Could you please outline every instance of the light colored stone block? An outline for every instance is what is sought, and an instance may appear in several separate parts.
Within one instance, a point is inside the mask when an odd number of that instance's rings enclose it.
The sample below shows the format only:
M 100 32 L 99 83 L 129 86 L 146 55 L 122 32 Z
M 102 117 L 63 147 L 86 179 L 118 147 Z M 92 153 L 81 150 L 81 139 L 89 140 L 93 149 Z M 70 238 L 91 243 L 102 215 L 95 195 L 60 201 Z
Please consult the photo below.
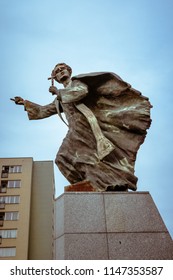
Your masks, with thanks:
M 98 234 L 88 233 L 86 234 L 66 234 L 62 236 L 56 240 L 56 255 L 55 259 L 76 260 L 101 260 L 108 259 L 108 255 L 107 240 L 106 234 L 102 234 L 102 233 Z M 63 245 L 64 247 L 64 252 L 63 249 Z
M 148 260 L 146 259 L 159 260 L 159 259 L 166 260 L 173 259 L 173 242 L 168 233 L 164 233 L 160 232 L 156 233 L 151 232 L 149 233 L 108 233 L 108 237 L 109 259 L 116 260 L 116 259 L 123 260 Z
M 147 192 L 104 192 L 100 193 L 94 192 L 67 192 L 60 196 L 55 203 L 55 254 L 55 259 L 89 260 L 116 259 L 154 259 L 173 259 L 173 242 L 161 217 L 149 193 Z
M 66 193 L 58 199 L 57 199 L 55 208 L 56 213 L 56 231 L 55 236 L 58 237 L 65 233 L 85 233 L 92 232 L 96 233 L 101 232 L 105 232 L 106 230 L 105 217 L 103 200 L 103 196 L 96 193 Z
M 104 193 L 105 208 L 106 218 L 107 232 L 155 232 L 159 231 L 166 232 L 167 230 L 155 205 L 149 193 L 147 192 L 128 192 L 124 193 Z

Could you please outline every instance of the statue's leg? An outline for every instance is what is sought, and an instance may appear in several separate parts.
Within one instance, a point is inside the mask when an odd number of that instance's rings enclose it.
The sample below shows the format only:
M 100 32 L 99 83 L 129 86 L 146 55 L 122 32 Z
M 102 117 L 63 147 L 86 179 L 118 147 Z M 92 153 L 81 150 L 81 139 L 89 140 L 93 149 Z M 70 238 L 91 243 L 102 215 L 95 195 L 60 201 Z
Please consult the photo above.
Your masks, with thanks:
M 79 182 L 85 179 L 82 175 L 82 173 L 77 170 L 73 165 L 69 158 L 68 159 L 63 156 L 59 154 L 57 154 L 55 161 L 56 164 L 58 168 L 67 180 L 72 184 L 78 183 Z

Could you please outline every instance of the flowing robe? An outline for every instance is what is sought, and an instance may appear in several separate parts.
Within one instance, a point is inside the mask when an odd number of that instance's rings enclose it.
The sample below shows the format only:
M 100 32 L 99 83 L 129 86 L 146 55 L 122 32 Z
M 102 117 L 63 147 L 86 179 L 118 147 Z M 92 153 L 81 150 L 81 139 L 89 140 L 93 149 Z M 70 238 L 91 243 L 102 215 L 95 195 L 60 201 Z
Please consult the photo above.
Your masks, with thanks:
M 61 102 L 56 99 L 50 104 L 43 106 L 33 103 L 29 101 L 25 101 L 25 109 L 28 113 L 29 119 L 39 119 L 51 116 L 59 111 L 64 111 L 69 126 L 69 130 L 57 154 L 55 161 L 60 170 L 70 183 L 73 184 L 83 180 L 88 180 L 97 191 L 130 189 L 136 190 L 137 178 L 134 174 L 134 170 L 137 151 L 144 140 L 151 122 L 150 115 L 150 111 L 151 105 L 147 97 L 142 96 L 140 92 L 135 90 L 127 83 L 123 81 L 120 77 L 113 73 L 93 73 L 81 75 L 72 78 L 72 81 L 70 86 L 60 90 Z M 101 137 L 103 143 L 100 154 L 99 141 Z M 104 147 L 109 149 L 104 153 Z

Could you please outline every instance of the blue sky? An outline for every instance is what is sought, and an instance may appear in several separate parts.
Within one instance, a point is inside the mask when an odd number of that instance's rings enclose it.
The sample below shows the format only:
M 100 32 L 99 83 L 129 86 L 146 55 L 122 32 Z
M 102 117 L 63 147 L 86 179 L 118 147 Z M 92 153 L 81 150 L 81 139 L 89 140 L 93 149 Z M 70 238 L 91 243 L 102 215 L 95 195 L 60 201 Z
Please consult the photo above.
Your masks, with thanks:
M 66 127 L 57 116 L 37 121 L 29 121 L 22 106 L 17 106 L 8 99 L 14 96 L 19 96 L 43 105 L 50 103 L 53 99 L 48 90 L 50 83 L 47 79 L 56 63 L 65 62 L 73 67 L 73 75 L 95 71 L 111 71 L 116 73 L 150 99 L 153 106 L 152 113 L 152 125 L 148 133 L 146 140 L 139 151 L 136 163 L 136 175 L 138 179 L 138 191 L 149 191 L 152 196 L 169 231 L 173 237 L 173 151 L 172 147 L 173 139 L 173 96 L 171 83 L 173 75 L 173 39 L 172 35 L 173 25 L 173 19 L 172 15 L 173 5 L 172 0 L 73 0 L 69 1 L 49 0 L 0 0 L 0 20 L 1 50 L 0 54 L 1 68 L 0 82 L 1 86 L 0 119 L 1 142 L 0 149 L 0 157 L 31 157 L 35 160 L 54 160 L 56 154 L 67 131 Z M 68 183 L 55 166 L 56 192 L 57 197 Z

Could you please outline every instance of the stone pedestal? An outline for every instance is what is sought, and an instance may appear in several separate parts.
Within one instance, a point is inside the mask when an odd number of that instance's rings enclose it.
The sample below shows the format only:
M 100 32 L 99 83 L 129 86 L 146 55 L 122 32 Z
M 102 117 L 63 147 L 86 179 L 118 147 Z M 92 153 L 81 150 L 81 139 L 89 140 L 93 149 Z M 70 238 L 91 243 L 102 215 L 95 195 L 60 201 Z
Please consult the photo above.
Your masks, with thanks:
M 56 199 L 55 206 L 55 259 L 64 260 L 134 260 L 132 259 L 140 260 L 149 259 L 153 260 L 162 259 L 173 259 L 173 242 L 157 209 L 149 193 L 147 192 L 104 192 L 100 193 L 96 192 L 66 192 Z

